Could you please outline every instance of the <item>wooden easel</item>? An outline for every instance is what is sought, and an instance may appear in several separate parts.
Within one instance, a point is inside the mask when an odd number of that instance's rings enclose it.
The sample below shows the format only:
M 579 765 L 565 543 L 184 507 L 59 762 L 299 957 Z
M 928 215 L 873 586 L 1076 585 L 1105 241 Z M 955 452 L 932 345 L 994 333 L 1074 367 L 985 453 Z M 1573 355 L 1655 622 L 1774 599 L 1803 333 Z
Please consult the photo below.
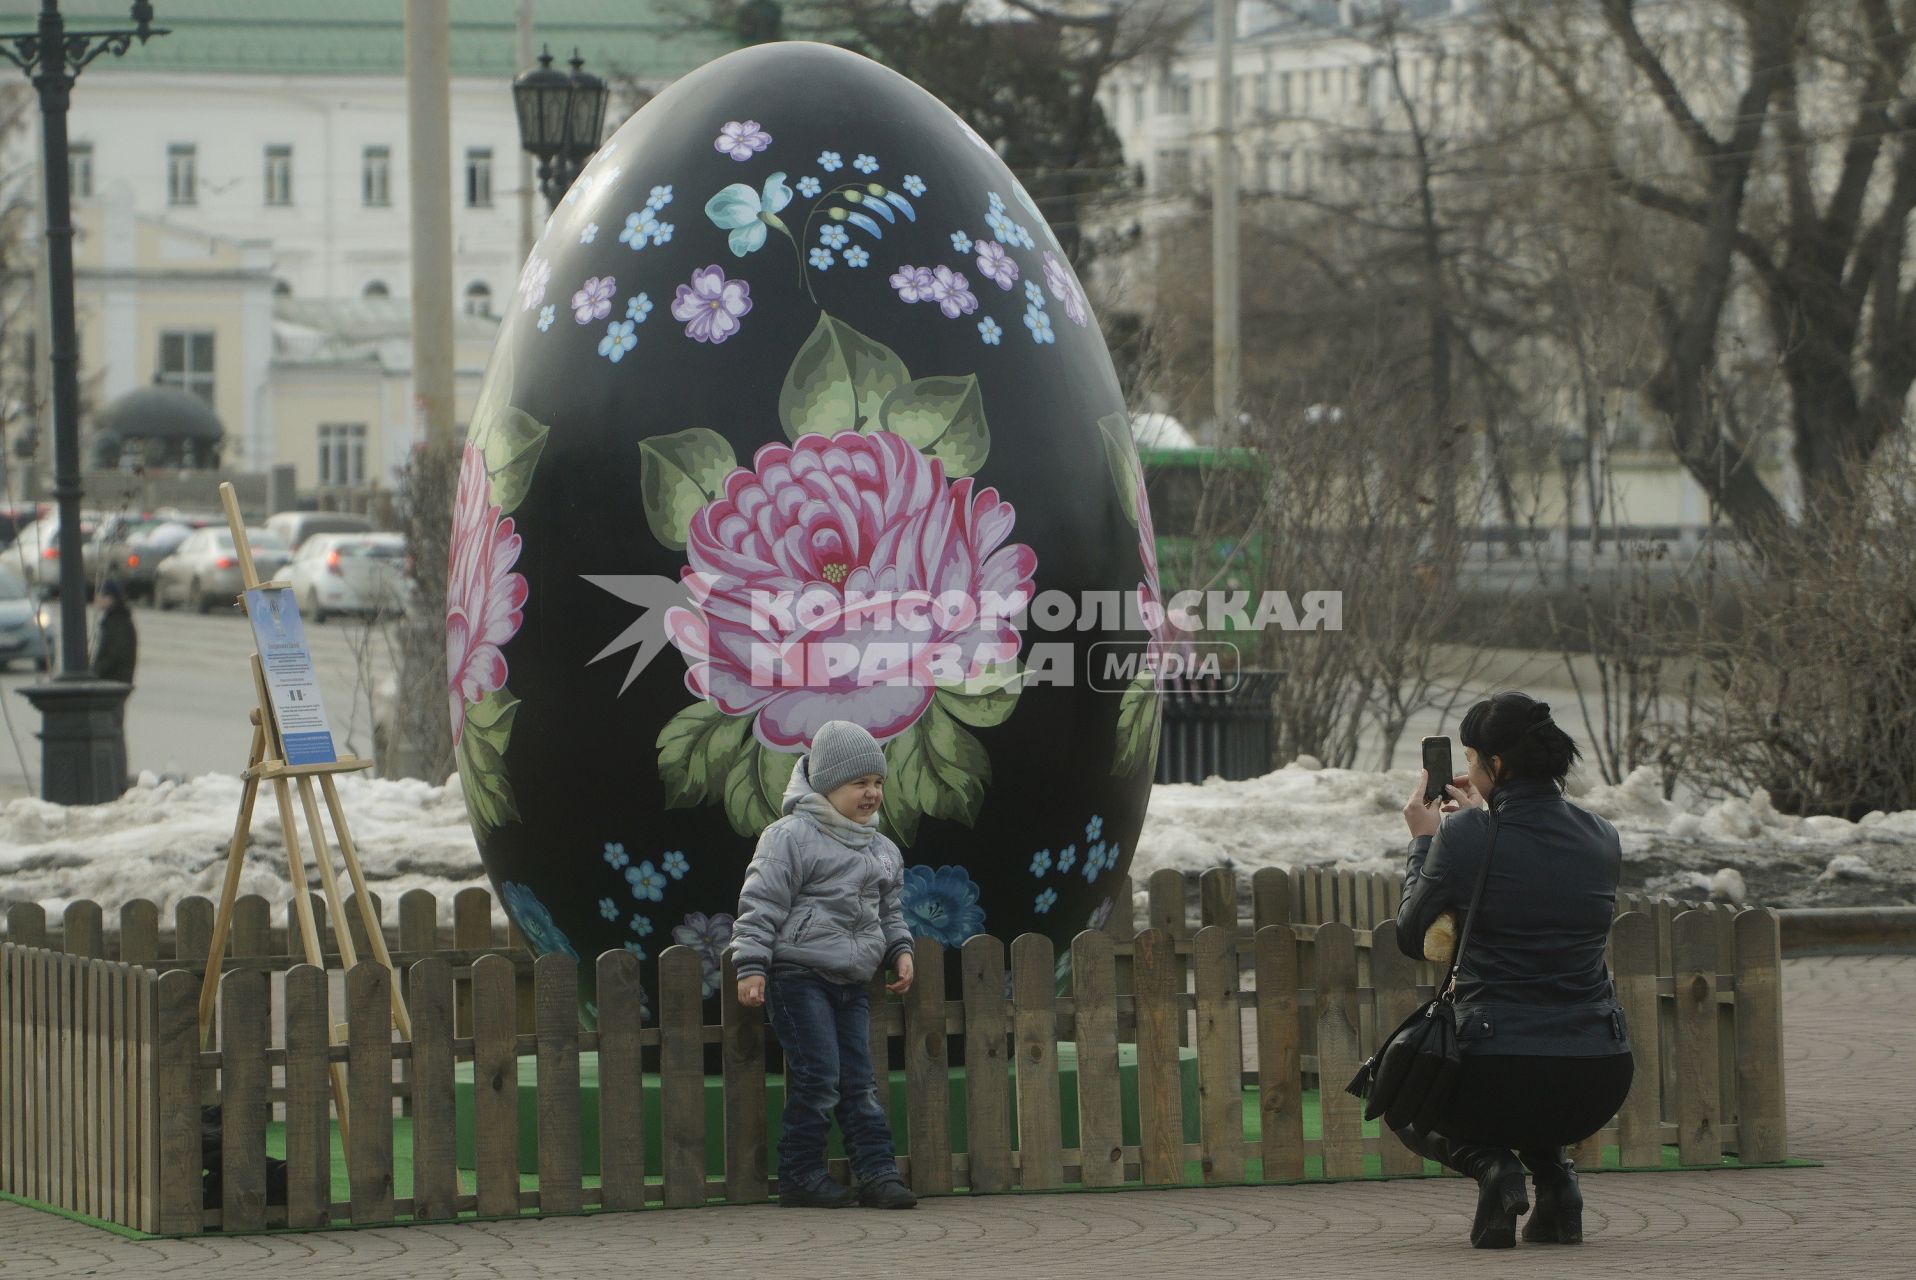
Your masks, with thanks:
M 308 887 L 308 877 L 292 806 L 290 783 L 296 784 L 344 968 L 350 970 L 359 960 L 321 823 L 313 780 L 318 780 L 351 882 L 373 958 L 391 972 L 393 966 L 336 789 L 335 775 L 367 769 L 374 762 L 348 755 L 324 764 L 287 765 L 260 655 L 251 655 L 251 671 L 257 705 L 250 715 L 253 731 L 238 817 L 230 845 L 198 1009 L 203 1044 L 208 1036 L 256 799 L 262 782 L 272 782 L 286 846 L 296 919 L 307 964 L 325 969 Z M 218 487 L 245 589 L 261 587 L 235 491 L 230 482 Z M 332 1092 L 343 1142 L 349 1130 L 344 1063 L 330 1063 Z M 411 1039 L 410 1019 L 395 972 L 390 985 L 393 1023 L 404 1039 Z M 331 1026 L 329 1040 L 337 1045 L 347 1039 L 344 1023 Z

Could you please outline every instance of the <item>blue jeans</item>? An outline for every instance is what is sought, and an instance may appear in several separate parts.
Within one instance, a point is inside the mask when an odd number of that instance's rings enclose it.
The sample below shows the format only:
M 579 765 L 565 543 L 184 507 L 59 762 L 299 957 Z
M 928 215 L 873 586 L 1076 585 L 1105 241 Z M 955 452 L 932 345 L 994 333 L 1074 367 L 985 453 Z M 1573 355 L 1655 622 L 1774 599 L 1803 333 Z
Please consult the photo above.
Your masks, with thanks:
M 879 1102 L 869 1048 L 869 998 L 864 984 L 836 984 L 804 970 L 775 969 L 768 978 L 768 1012 L 784 1053 L 786 1098 L 782 1116 L 778 1174 L 781 1184 L 801 1188 L 814 1187 L 826 1177 L 825 1150 L 832 1119 L 835 1114 L 855 1179 L 862 1185 L 897 1176 L 896 1154 L 887 1118 Z

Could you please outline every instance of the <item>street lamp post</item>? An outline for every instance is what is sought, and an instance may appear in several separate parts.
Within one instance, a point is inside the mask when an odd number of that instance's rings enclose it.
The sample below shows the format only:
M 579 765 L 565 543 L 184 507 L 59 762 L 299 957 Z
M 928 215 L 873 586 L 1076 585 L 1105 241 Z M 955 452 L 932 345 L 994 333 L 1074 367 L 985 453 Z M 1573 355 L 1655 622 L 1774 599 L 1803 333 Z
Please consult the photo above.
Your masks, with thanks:
M 152 4 L 139 0 L 131 5 L 132 30 L 69 30 L 55 0 L 43 0 L 35 31 L 0 33 L 0 53 L 24 71 L 37 90 L 43 118 L 43 171 L 55 467 L 54 495 L 59 515 L 56 547 L 59 559 L 61 668 L 56 680 L 21 691 L 43 715 L 42 797 L 60 803 L 96 803 L 117 797 L 126 787 L 126 759 L 121 711 L 131 685 L 95 679 L 89 663 L 80 501 L 82 495 L 78 423 L 78 357 L 75 312 L 67 121 L 72 85 L 82 69 L 102 54 L 124 55 L 134 42 L 169 33 L 152 25 Z
M 549 47 L 540 54 L 539 65 L 515 78 L 512 87 L 523 149 L 539 161 L 538 181 L 550 211 L 555 209 L 587 159 L 599 146 L 609 92 L 604 79 L 583 70 L 583 61 L 576 49 L 568 62 L 571 74 L 554 69 Z

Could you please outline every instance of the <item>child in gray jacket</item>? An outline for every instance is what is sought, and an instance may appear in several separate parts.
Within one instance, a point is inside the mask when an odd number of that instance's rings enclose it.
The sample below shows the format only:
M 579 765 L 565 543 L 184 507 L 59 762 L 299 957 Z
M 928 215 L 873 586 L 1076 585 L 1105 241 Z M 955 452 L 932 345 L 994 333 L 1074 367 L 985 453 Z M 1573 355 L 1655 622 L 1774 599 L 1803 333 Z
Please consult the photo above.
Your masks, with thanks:
M 912 943 L 902 915 L 903 858 L 896 846 L 876 829 L 887 763 L 875 739 L 858 724 L 834 720 L 821 726 L 794 769 L 778 818 L 763 831 L 741 890 L 732 943 L 741 1005 L 765 1005 L 786 1057 L 786 1095 L 779 1146 L 779 1201 L 791 1207 L 844 1207 L 855 1200 L 871 1208 L 912 1208 L 916 1199 L 900 1178 L 891 1131 L 877 1095 L 869 1047 L 869 1003 L 866 984 L 884 964 L 896 975 L 886 989 L 902 994 L 914 980 Z M 854 1192 L 829 1177 L 824 1164 L 826 1141 L 835 1112 L 858 1189 Z

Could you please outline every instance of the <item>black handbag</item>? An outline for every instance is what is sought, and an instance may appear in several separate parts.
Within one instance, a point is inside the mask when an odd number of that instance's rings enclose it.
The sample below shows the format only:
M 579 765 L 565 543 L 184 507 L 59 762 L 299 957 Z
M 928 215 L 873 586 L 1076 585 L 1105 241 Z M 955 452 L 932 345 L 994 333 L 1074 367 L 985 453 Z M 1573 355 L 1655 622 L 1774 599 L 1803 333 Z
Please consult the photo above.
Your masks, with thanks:
M 1386 1126 L 1396 1130 L 1413 1124 L 1427 1128 L 1448 1101 L 1462 1059 L 1455 1003 L 1455 980 L 1482 902 L 1498 831 L 1495 811 L 1490 812 L 1490 838 L 1450 967 L 1435 996 L 1399 1025 L 1362 1066 L 1346 1087 L 1346 1092 L 1365 1100 L 1364 1119 L 1384 1118 Z

